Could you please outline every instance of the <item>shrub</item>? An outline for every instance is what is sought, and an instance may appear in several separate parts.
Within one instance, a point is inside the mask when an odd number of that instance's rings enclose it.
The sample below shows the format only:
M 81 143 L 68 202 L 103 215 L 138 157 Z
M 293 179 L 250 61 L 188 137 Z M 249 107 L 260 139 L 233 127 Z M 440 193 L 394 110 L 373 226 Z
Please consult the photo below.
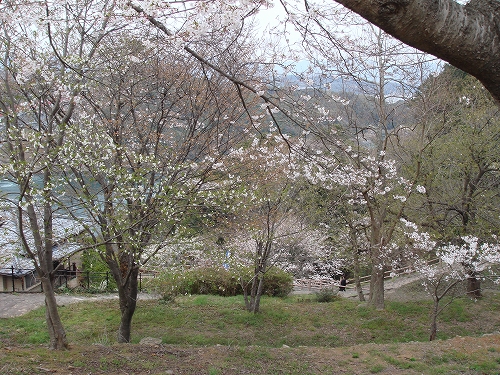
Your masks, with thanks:
M 334 288 L 323 288 L 318 292 L 316 294 L 316 298 L 317 302 L 330 302 L 334 301 L 339 298 L 338 297 L 336 293 L 333 289 Z
M 243 293 L 239 279 L 241 276 L 245 282 L 251 281 L 252 271 L 250 268 L 243 269 L 238 272 L 235 270 L 227 270 L 221 267 L 200 267 L 176 272 L 166 272 L 159 275 L 156 278 L 148 280 L 145 286 L 148 290 L 154 291 L 160 294 L 165 300 L 170 300 L 177 295 L 194 294 L 209 294 L 223 296 L 234 296 Z M 283 297 L 289 294 L 293 287 L 293 280 L 291 275 L 277 268 L 271 268 L 264 276 L 264 295 Z
M 293 277 L 288 273 L 276 267 L 272 267 L 265 273 L 264 278 L 264 286 L 263 295 L 278 297 L 285 297 L 292 291 L 293 287 Z M 245 283 L 249 282 L 253 276 L 253 269 L 247 268 L 242 272 L 242 276 Z M 241 287 L 239 292 L 242 293 Z

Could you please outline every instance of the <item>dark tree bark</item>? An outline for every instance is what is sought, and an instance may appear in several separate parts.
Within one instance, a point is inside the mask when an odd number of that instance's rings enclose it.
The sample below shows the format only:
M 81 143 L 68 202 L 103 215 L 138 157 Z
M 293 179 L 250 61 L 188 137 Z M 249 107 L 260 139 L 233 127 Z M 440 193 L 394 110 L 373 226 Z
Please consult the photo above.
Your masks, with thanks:
M 354 277 L 356 288 L 357 293 L 360 301 L 364 303 L 365 299 L 363 291 L 360 280 L 360 273 L 359 254 L 359 250 L 355 248 L 354 253 Z
M 462 5 L 452 0 L 335 0 L 408 45 L 433 55 L 476 77 L 492 95 L 500 106 L 500 0 L 472 0 L 466 5 Z
M 42 277 L 42 284 L 45 296 L 46 320 L 50 340 L 49 347 L 51 349 L 56 349 L 60 350 L 69 348 L 69 346 L 64 327 L 59 314 L 55 295 L 53 282 L 47 277 Z
M 481 290 L 481 284 L 480 279 L 478 279 L 475 275 L 468 278 L 467 279 L 467 295 L 472 298 L 476 299 L 482 297 Z
M 375 264 L 372 268 L 370 283 L 370 291 L 369 304 L 377 309 L 385 309 L 384 284 L 384 270 L 379 268 L 381 267 Z
M 431 319 L 430 334 L 429 341 L 433 341 L 436 339 L 437 335 L 437 318 L 439 314 L 439 305 L 440 299 L 438 298 L 433 298 L 433 307 L 431 315 Z
M 120 324 L 117 335 L 117 341 L 120 343 L 129 343 L 131 338 L 131 333 L 132 319 L 137 306 L 138 284 L 138 280 L 139 268 L 134 259 L 134 250 L 126 251 L 116 251 L 116 244 L 106 244 L 106 256 L 104 260 L 106 261 L 113 277 L 116 282 L 118 291 L 121 317 Z
M 256 247 L 257 245 L 256 263 L 254 269 L 254 274 L 250 282 L 246 283 L 241 278 L 240 280 L 244 295 L 245 304 L 247 311 L 252 312 L 255 314 L 259 312 L 260 308 L 260 300 L 262 295 L 264 284 L 264 275 L 267 270 L 267 258 L 269 257 L 271 242 L 269 241 L 264 242 L 262 241 L 257 241 Z M 250 286 L 250 295 L 248 295 L 248 290 Z
M 475 299 L 482 297 L 481 288 L 481 281 L 477 272 L 475 271 L 473 266 L 469 264 L 462 264 L 468 276 L 466 280 L 466 293 L 470 298 Z
M 120 343 L 126 343 L 130 342 L 131 334 L 131 325 L 133 316 L 137 305 L 138 283 L 137 284 L 138 267 L 134 267 L 132 274 L 125 283 L 118 288 L 119 292 L 120 307 L 121 317 L 117 341 Z

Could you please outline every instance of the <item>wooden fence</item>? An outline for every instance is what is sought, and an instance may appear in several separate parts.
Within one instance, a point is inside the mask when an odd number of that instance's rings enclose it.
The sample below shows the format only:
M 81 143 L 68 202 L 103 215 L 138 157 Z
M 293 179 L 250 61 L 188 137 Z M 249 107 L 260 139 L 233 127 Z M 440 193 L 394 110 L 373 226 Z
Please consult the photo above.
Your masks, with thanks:
M 116 292 L 117 288 L 114 280 L 110 272 L 97 272 L 74 270 L 67 270 L 63 269 L 56 271 L 55 276 L 54 284 L 56 288 L 65 288 L 69 290 L 76 290 L 84 292 Z M 43 292 L 40 280 L 35 271 L 30 269 L 16 269 L 12 268 L 0 269 L 0 276 L 2 280 L 0 284 L 0 292 Z M 155 278 L 158 273 L 147 271 L 141 271 L 138 276 L 139 291 L 143 291 L 143 281 L 148 279 Z
M 299 279 L 295 279 L 293 283 L 294 290 L 309 291 L 318 291 L 325 288 L 336 288 L 340 287 L 340 280 L 328 279 L 312 279 L 303 278 Z M 406 274 L 413 274 L 415 271 L 412 266 L 408 266 L 384 272 L 384 279 L 390 279 L 394 277 Z M 368 276 L 360 277 L 360 281 L 362 284 L 369 283 L 371 277 L 369 274 Z M 431 265 L 439 263 L 439 259 L 435 258 L 427 262 L 428 265 Z M 355 285 L 352 283 L 345 286 L 346 289 L 355 289 Z

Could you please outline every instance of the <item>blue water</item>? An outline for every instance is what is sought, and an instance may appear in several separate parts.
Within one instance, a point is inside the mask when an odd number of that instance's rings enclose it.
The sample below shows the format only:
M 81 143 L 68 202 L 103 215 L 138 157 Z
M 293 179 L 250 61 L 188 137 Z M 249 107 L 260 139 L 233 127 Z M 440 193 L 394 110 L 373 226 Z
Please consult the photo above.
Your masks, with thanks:
M 17 202 L 19 198 L 19 189 L 18 185 L 11 181 L 5 180 L 0 180 L 0 202 L 3 198 L 3 201 Z M 85 216 L 83 209 L 73 205 L 74 202 L 68 197 L 63 197 L 62 202 L 68 207 L 72 207 L 73 214 L 83 217 Z M 41 184 L 41 176 L 36 176 L 33 178 L 35 183 L 39 182 Z
M 15 193 L 15 194 L 19 193 L 19 191 L 18 186 L 14 183 L 10 181 L 4 180 L 0 180 L 0 195 L 6 194 L 10 194 Z

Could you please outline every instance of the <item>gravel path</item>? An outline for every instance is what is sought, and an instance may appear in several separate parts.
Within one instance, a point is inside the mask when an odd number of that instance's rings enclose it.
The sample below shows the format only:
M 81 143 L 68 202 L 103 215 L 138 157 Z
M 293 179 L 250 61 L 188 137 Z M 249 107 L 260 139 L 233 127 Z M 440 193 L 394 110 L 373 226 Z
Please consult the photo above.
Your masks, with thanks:
M 44 293 L 0 293 L 0 318 L 6 318 L 20 316 L 32 310 L 44 305 Z M 63 294 L 64 295 L 56 295 L 57 304 L 62 305 L 86 301 L 93 301 L 109 299 L 118 299 L 118 294 L 101 294 L 88 296 Z M 138 299 L 156 299 L 158 296 L 143 293 L 139 293 Z
M 44 305 L 44 297 L 43 293 L 0 293 L 0 318 L 6 318 L 20 316 L 32 310 Z M 118 294 L 102 294 L 86 296 L 87 295 L 79 295 L 61 294 L 56 296 L 57 303 L 60 305 L 85 301 L 93 301 L 109 299 L 118 299 Z M 389 298 L 398 287 L 418 280 L 418 275 L 413 275 L 406 275 L 400 276 L 387 280 L 385 284 L 386 294 Z M 357 298 L 357 294 L 354 289 L 348 288 L 345 292 L 341 292 L 341 295 L 347 298 Z M 157 299 L 158 295 L 140 293 L 138 299 Z M 314 293 L 314 291 L 303 290 L 299 291 L 294 291 L 295 294 L 302 294 Z
M 386 279 L 384 283 L 385 295 L 387 296 L 400 298 L 398 290 L 401 287 L 415 282 L 419 280 L 422 276 L 416 272 L 411 274 L 403 274 L 392 278 Z M 348 284 L 345 291 L 338 294 L 340 296 L 347 298 L 357 299 L 358 295 L 355 288 L 355 286 L 352 282 Z M 318 290 L 300 289 L 294 289 L 292 293 L 295 294 L 314 294 Z M 369 287 L 369 283 L 363 283 L 362 287 L 365 294 L 368 293 Z M 423 293 L 424 298 L 427 296 Z M 335 286 L 335 291 L 337 288 Z M 398 294 L 397 296 L 394 295 Z

